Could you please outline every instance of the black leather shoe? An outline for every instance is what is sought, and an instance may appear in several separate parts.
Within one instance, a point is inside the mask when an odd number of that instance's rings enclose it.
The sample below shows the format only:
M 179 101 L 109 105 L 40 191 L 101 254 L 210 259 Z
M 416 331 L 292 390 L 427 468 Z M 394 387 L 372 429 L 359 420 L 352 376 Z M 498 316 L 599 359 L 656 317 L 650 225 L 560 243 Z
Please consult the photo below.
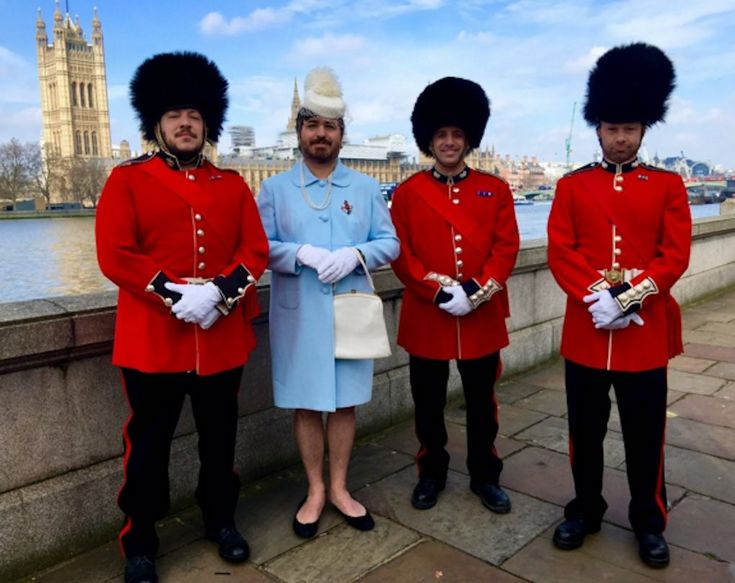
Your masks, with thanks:
M 445 482 L 433 478 L 425 477 L 421 477 L 414 489 L 412 494 L 411 501 L 413 507 L 422 510 L 431 508 L 437 504 L 439 494 L 445 487 Z
M 659 568 L 665 567 L 669 564 L 670 558 L 669 548 L 662 534 L 658 533 L 650 533 L 637 535 L 639 546 L 639 555 L 643 562 L 650 567 Z
M 472 492 L 479 496 L 484 506 L 495 513 L 502 514 L 510 512 L 511 508 L 511 502 L 508 496 L 500 486 L 488 483 L 478 484 L 471 483 L 470 488 Z
M 293 520 L 292 526 L 296 535 L 302 538 L 307 539 L 313 538 L 317 533 L 319 525 L 319 519 L 311 523 L 302 523 L 298 521 L 297 516 L 298 513 L 306 501 L 305 497 L 298 505 Z
M 375 525 L 374 520 L 367 508 L 365 514 L 357 517 L 348 516 L 335 506 L 335 508 L 342 517 L 346 519 L 347 524 L 356 529 L 362 531 L 368 531 L 373 529 Z
M 553 536 L 553 542 L 556 547 L 563 550 L 572 550 L 578 548 L 582 545 L 587 534 L 594 534 L 600 530 L 600 523 L 597 522 L 593 524 L 588 522 L 581 518 L 575 518 L 573 519 L 568 519 L 561 523 L 556 529 Z
M 124 577 L 125 583 L 158 583 L 158 578 L 153 560 L 146 556 L 136 556 L 127 559 L 125 563 L 125 572 Z
M 219 545 L 219 555 L 224 559 L 230 562 L 237 563 L 246 561 L 250 555 L 249 545 L 235 527 L 224 527 L 215 533 L 208 534 L 207 538 Z

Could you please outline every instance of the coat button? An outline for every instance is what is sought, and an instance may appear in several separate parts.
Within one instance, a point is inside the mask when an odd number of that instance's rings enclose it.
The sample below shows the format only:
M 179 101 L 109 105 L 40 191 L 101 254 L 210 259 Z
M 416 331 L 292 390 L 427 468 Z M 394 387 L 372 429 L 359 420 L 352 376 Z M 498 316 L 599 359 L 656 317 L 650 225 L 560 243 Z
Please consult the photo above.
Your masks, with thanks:
M 205 269 L 206 265 L 204 262 L 200 262 L 197 267 L 198 267 L 199 270 L 201 270 Z
M 247 277 L 247 281 L 251 283 L 253 283 L 257 280 L 252 275 L 248 275 Z
M 453 200 L 452 198 L 452 203 L 456 205 L 458 205 L 460 202 L 460 200 L 456 198 L 454 198 Z
M 617 242 L 623 241 L 622 240 L 622 236 L 618 235 L 615 235 L 614 237 L 614 241 Z
M 612 267 L 614 269 L 619 269 L 620 267 L 620 263 L 618 262 L 613 262 Z
M 152 284 L 150 284 L 146 286 L 145 291 L 151 293 L 149 292 L 153 292 L 155 289 L 155 288 Z
M 195 214 L 194 219 L 197 221 L 201 221 L 202 219 L 202 217 L 199 213 Z
M 616 255 L 620 255 L 622 252 L 622 250 L 618 248 L 615 248 L 613 251 L 614 254 Z
M 455 253 L 457 254 L 461 254 L 463 252 L 463 248 L 461 247 L 456 247 L 455 249 Z
M 198 251 L 200 254 L 204 254 L 205 252 L 205 248 L 204 246 L 200 246 L 198 249 Z
M 452 190 L 453 193 L 458 193 L 460 191 L 459 187 L 453 187 Z
M 204 236 L 205 233 L 204 232 L 202 229 L 198 229 L 197 232 L 197 236 Z
M 460 234 L 456 234 L 454 237 L 455 241 L 459 242 L 460 241 L 462 240 L 462 235 Z
M 456 264 L 458 268 L 459 267 L 462 267 L 464 264 L 462 260 L 457 260 Z
M 196 179 L 196 177 L 192 174 L 188 174 L 187 177 L 189 181 L 195 181 Z
M 173 305 L 173 300 L 170 298 L 165 298 L 164 300 L 164 304 L 169 307 Z

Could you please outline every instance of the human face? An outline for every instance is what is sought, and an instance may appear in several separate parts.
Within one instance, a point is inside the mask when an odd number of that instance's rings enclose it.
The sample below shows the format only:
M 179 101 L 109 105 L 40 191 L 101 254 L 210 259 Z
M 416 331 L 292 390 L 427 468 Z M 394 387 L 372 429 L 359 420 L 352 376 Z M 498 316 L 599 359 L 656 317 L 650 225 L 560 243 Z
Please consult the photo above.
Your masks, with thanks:
M 644 129 L 643 124 L 639 122 L 619 123 L 610 123 L 602 121 L 597 129 L 597 133 L 599 141 L 604 157 L 609 161 L 618 164 L 629 162 L 635 158 L 640 147 L 644 133 Z
M 434 134 L 429 147 L 436 160 L 435 166 L 440 173 L 447 175 L 452 176 L 460 172 L 464 167 L 464 158 L 467 151 L 467 143 L 465 132 L 457 126 L 445 126 L 438 129 Z
M 165 112 L 162 116 L 160 122 L 161 135 L 166 145 L 174 156 L 185 158 L 192 158 L 202 149 L 204 141 L 204 122 L 198 110 L 190 108 L 174 109 Z
M 343 135 L 338 120 L 316 116 L 304 120 L 303 124 L 299 133 L 299 144 L 305 161 L 319 165 L 332 164 L 337 160 L 342 144 Z

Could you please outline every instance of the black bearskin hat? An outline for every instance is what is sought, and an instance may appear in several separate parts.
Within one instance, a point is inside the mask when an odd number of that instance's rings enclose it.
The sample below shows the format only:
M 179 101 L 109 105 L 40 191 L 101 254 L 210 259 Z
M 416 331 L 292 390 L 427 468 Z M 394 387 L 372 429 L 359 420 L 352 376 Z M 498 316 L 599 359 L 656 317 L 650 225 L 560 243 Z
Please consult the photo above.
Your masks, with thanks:
M 667 101 L 675 86 L 675 73 L 673 65 L 669 58 L 657 47 L 643 43 L 634 43 L 611 49 L 600 57 L 589 76 L 584 116 L 589 125 L 596 126 L 603 121 L 611 123 L 641 122 L 646 128 L 663 120 L 668 108 Z
M 164 112 L 172 109 L 191 108 L 198 110 L 202 116 L 207 128 L 207 139 L 212 142 L 217 142 L 221 132 L 228 103 L 227 89 L 228 83 L 214 63 L 201 54 L 192 52 L 175 52 L 158 54 L 144 61 L 137 69 L 130 83 L 131 104 L 136 111 L 140 120 L 140 127 L 147 141 L 156 142 L 154 129 Z
M 427 86 L 417 98 L 411 118 L 413 134 L 419 149 L 428 156 L 432 156 L 429 146 L 435 132 L 441 127 L 454 126 L 461 128 L 465 133 L 469 148 L 474 149 L 480 145 L 490 113 L 490 102 L 481 86 L 470 80 L 454 77 L 445 77 Z

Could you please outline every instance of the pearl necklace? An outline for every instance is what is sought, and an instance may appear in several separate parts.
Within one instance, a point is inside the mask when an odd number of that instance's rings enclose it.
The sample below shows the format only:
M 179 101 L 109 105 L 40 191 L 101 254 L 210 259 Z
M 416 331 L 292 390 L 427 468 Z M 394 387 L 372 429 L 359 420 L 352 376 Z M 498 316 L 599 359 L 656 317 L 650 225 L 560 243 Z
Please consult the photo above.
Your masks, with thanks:
M 314 210 L 320 211 L 326 209 L 330 204 L 332 196 L 332 174 L 331 172 L 327 178 L 327 184 L 328 186 L 324 201 L 320 204 L 316 204 L 309 195 L 305 187 L 304 170 L 304 163 L 302 159 L 300 166 L 300 188 L 304 199 L 308 206 Z

